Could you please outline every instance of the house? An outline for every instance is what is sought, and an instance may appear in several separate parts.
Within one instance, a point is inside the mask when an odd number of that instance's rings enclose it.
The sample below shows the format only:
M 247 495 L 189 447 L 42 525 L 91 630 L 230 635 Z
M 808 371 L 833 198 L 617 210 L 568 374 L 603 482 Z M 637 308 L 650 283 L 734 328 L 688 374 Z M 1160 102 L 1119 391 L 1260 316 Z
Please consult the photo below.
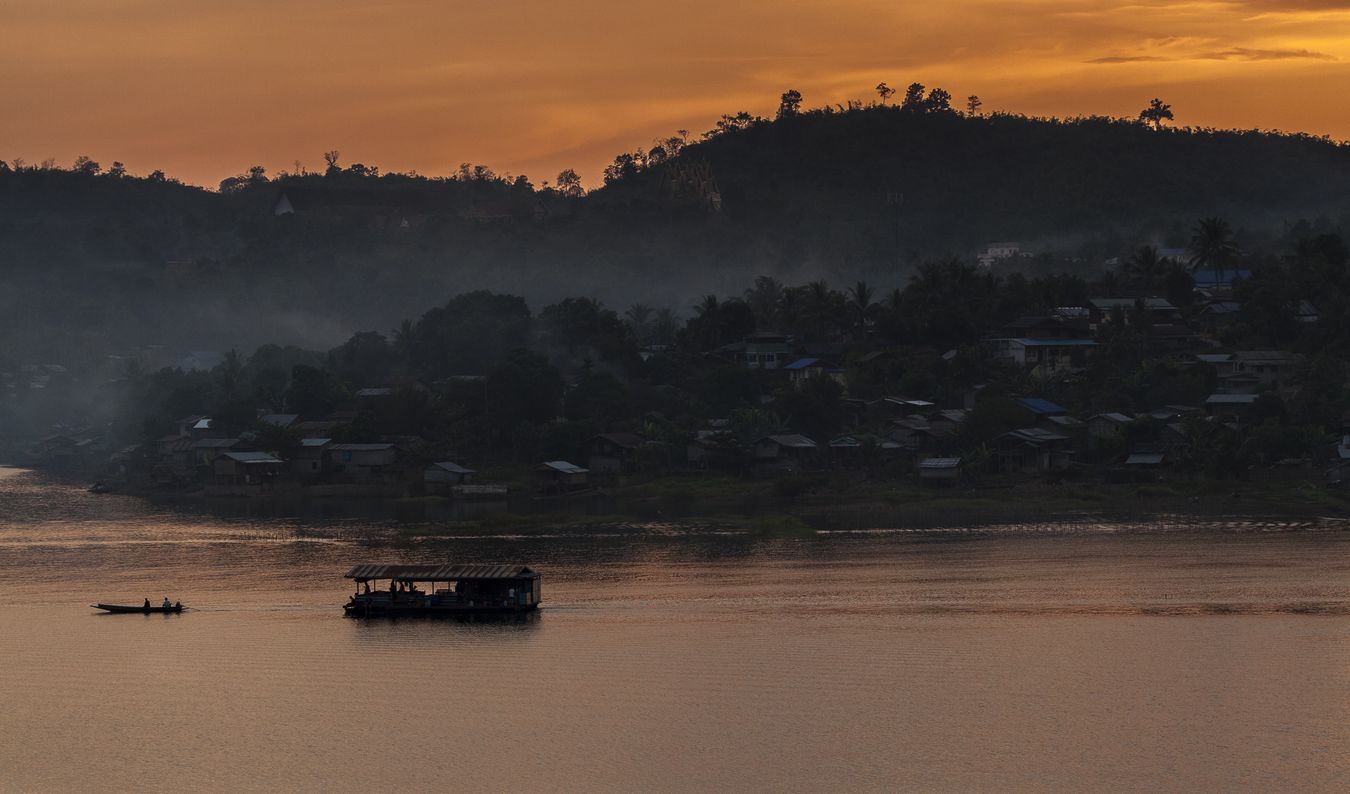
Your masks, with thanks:
M 720 355 L 737 364 L 749 369 L 777 370 L 792 360 L 792 348 L 789 336 L 770 332 L 758 332 L 745 337 L 742 341 L 723 346 L 711 352 L 715 355 Z
M 989 243 L 984 250 L 977 254 L 977 260 L 979 267 L 986 270 L 990 269 L 997 263 L 1004 260 L 1021 258 L 1023 254 L 1018 242 L 1003 241 Z
M 1047 377 L 1055 374 L 1078 371 L 1086 367 L 1090 356 L 1098 345 L 1095 340 L 1083 338 L 1071 339 L 1048 339 L 1010 338 L 987 340 L 986 345 L 995 357 L 1027 369 L 1037 377 Z
M 264 414 L 258 420 L 263 424 L 279 428 L 291 428 L 299 419 L 299 414 Z
M 1222 378 L 1236 373 L 1236 359 L 1232 353 L 1206 353 L 1193 356 L 1197 362 L 1212 369 L 1217 377 Z
M 212 464 L 213 474 L 212 482 L 216 485 L 252 486 L 273 484 L 278 478 L 284 465 L 280 459 L 267 452 L 238 452 L 226 451 L 216 457 Z
M 1095 447 L 1100 445 L 1104 441 L 1114 438 L 1123 438 L 1126 428 L 1136 420 L 1125 414 L 1114 412 L 1096 414 L 1086 421 L 1087 434 L 1091 444 Z
M 902 453 L 904 447 L 893 439 L 882 438 L 869 434 L 856 434 L 842 436 L 831 440 L 828 445 L 831 455 L 846 464 L 857 465 L 869 462 L 865 460 L 869 449 L 876 462 L 892 460 Z
M 1142 317 L 1148 324 L 1181 322 L 1181 316 L 1179 310 L 1165 299 L 1157 297 L 1137 298 L 1122 297 L 1098 298 L 1089 300 L 1090 328 L 1095 331 L 1112 321 L 1118 311 L 1124 323 L 1130 325 L 1142 311 Z
M 1278 391 L 1290 389 L 1299 361 L 1298 357 L 1290 352 L 1275 350 L 1249 350 L 1234 352 L 1236 373 L 1256 376 L 1262 386 Z
M 292 461 L 292 471 L 295 476 L 302 479 L 310 479 L 320 476 L 325 469 L 327 449 L 332 443 L 331 438 L 320 438 L 310 437 L 301 439 L 300 446 Z
M 401 473 L 399 467 L 399 452 L 394 444 L 386 442 L 374 443 L 338 443 L 330 444 L 326 447 L 325 454 L 329 469 L 342 479 L 353 482 L 387 481 L 397 479 Z
M 589 470 L 566 461 L 545 461 L 535 468 L 536 476 L 542 486 L 546 491 L 561 492 L 584 489 L 587 485 Z
M 802 389 L 808 380 L 814 378 L 830 378 L 844 386 L 846 370 L 834 364 L 818 358 L 799 358 L 781 368 L 789 373 L 790 382 L 794 389 L 798 390 Z
M 639 464 L 639 452 L 645 441 L 641 436 L 631 433 L 602 433 L 589 439 L 589 467 L 592 472 L 611 474 L 637 471 Z
M 917 466 L 920 479 L 924 481 L 935 482 L 954 482 L 959 480 L 961 472 L 961 457 L 946 457 L 944 458 L 927 458 L 920 460 Z
M 1018 399 L 1018 404 L 1036 418 L 1054 416 L 1062 416 L 1068 413 L 1066 409 L 1046 399 L 1033 397 Z
M 194 441 L 190 447 L 193 461 L 198 465 L 211 466 L 217 457 L 234 448 L 241 443 L 239 439 L 203 438 Z
M 1070 457 L 1069 440 L 1067 436 L 1039 428 L 1030 427 L 1011 431 L 995 438 L 996 456 L 999 472 L 1045 471 L 1067 466 Z
M 1148 329 L 1148 340 L 1157 348 L 1170 351 L 1180 351 L 1192 348 L 1198 343 L 1199 338 L 1195 331 L 1186 325 L 1178 323 L 1155 323 Z
M 1256 394 L 1233 394 L 1217 393 L 1209 396 L 1204 403 L 1205 415 L 1222 421 L 1243 423 L 1250 420 L 1254 413 L 1255 406 L 1260 396 Z
M 423 481 L 426 494 L 449 494 L 455 486 L 460 486 L 470 484 L 476 471 L 461 466 L 452 461 L 430 463 L 423 472 Z
M 758 462 L 790 467 L 815 464 L 818 450 L 816 443 L 809 438 L 798 434 L 780 434 L 766 436 L 756 441 L 753 447 L 754 456 Z
M 1089 330 L 1086 318 L 1068 318 L 1057 315 L 1047 315 L 1045 316 L 1031 316 L 1018 318 L 1004 326 L 999 333 L 1001 337 L 1011 339 L 1015 338 L 1030 339 L 1081 339 L 1088 335 Z

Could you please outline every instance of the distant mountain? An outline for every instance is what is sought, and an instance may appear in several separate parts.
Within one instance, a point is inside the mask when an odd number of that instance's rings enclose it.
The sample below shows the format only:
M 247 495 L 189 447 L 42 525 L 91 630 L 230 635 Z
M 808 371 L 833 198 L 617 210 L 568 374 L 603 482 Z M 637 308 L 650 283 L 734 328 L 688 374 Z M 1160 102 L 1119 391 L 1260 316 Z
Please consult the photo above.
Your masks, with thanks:
M 770 122 L 746 117 L 705 141 L 619 157 L 609 184 L 580 199 L 471 170 L 454 180 L 383 174 L 361 167 L 271 181 L 243 175 L 221 194 L 162 180 L 58 170 L 0 168 L 0 365 L 42 358 L 65 361 L 153 344 L 179 349 L 248 348 L 266 340 L 327 347 L 364 328 L 384 331 L 457 293 L 483 287 L 523 295 L 537 307 L 568 295 L 595 295 L 617 307 L 636 300 L 685 312 L 700 293 L 737 294 L 761 273 L 792 282 L 822 277 L 838 285 L 863 276 L 881 288 L 902 284 L 916 261 L 948 253 L 968 258 L 992 240 L 1018 241 L 1024 250 L 1047 253 L 1041 268 L 1093 268 L 1143 242 L 1182 247 L 1197 218 L 1228 218 L 1248 253 L 1275 248 L 1286 224 L 1303 218 L 1338 227 L 1350 209 L 1350 153 L 1343 145 L 1306 136 L 1234 131 L 1154 129 L 1110 118 L 1059 121 L 874 107 L 844 112 L 815 111 Z

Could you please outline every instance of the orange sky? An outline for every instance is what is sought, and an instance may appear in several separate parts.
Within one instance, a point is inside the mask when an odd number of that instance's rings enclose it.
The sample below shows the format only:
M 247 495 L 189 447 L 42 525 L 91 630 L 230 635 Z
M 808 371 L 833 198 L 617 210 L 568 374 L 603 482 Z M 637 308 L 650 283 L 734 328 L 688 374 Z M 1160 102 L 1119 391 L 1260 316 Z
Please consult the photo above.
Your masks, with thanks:
M 186 181 L 210 186 L 256 162 L 277 169 L 322 167 L 322 151 L 339 148 L 343 162 L 444 175 L 466 160 L 529 176 L 537 185 L 565 167 L 576 167 L 591 186 L 612 156 L 683 127 L 700 134 L 723 112 L 772 113 L 779 93 L 790 86 L 803 92 L 807 107 L 873 96 L 870 88 L 882 79 L 899 88 L 914 80 L 985 98 L 985 109 L 1060 115 L 1091 113 L 1133 115 L 1156 95 L 1173 104 L 1179 124 L 1296 129 L 1350 139 L 1350 111 L 1340 99 L 1350 93 L 1350 0 L 1226 0 L 1215 2 L 1044 0 L 695 0 L 657 4 L 612 0 L 32 0 L 0 0 L 0 158 L 68 163 L 83 153 L 105 164 L 121 159 L 134 174 L 159 168 Z

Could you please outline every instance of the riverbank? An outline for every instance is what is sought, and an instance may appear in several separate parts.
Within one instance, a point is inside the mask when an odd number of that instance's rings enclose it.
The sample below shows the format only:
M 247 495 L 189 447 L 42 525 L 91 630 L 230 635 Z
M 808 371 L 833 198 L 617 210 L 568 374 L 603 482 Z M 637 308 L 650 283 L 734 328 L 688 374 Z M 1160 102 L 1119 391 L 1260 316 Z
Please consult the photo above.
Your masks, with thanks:
M 783 481 L 749 481 L 728 477 L 703 475 L 659 478 L 604 489 L 605 511 L 597 513 L 567 511 L 565 499 L 533 511 L 501 511 L 461 521 L 409 527 L 403 531 L 407 536 L 515 532 L 537 528 L 579 528 L 668 521 L 703 522 L 729 529 L 787 535 L 820 531 L 888 527 L 976 527 L 1001 524 L 1099 520 L 1144 521 L 1153 517 L 1328 518 L 1350 518 L 1350 494 L 1303 482 L 1230 482 L 1201 480 L 1148 484 L 1050 483 L 1028 479 L 994 481 L 975 488 L 937 488 L 918 485 L 856 481 L 815 481 L 784 487 Z

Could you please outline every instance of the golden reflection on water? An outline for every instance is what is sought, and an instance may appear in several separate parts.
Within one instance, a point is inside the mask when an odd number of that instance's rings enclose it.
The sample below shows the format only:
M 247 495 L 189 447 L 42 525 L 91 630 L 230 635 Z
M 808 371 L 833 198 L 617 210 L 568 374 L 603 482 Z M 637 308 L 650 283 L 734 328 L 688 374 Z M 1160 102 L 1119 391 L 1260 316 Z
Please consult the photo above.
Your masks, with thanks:
M 381 525 L 300 526 L 291 521 L 229 521 L 156 510 L 13 477 L 0 480 L 0 629 L 6 661 L 0 668 L 0 791 L 377 790 L 406 787 L 541 790 L 1338 791 L 1350 777 L 1350 536 L 1314 525 L 1253 529 L 1227 524 L 1174 532 L 1119 532 L 1111 525 L 1062 527 L 1060 532 L 869 533 L 774 539 L 667 526 L 657 532 L 626 531 L 598 540 L 576 532 L 405 545 Z M 339 611 L 349 589 L 340 574 L 353 560 L 434 559 L 449 554 L 468 559 L 523 559 L 545 570 L 545 610 L 532 622 L 506 625 L 348 620 Z M 182 615 L 98 615 L 89 602 L 167 595 L 197 608 Z

